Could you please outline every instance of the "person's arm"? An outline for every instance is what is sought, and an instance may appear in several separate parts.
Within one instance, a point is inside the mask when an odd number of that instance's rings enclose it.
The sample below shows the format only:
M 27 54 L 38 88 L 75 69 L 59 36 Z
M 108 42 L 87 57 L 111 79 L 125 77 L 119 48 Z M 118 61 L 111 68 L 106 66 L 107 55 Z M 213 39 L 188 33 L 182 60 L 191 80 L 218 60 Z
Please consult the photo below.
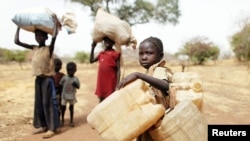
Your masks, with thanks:
M 59 23 L 57 18 L 54 14 L 53 19 L 54 24 L 52 37 L 50 45 L 50 57 L 52 57 L 54 49 L 54 47 L 56 39 L 58 33 Z
M 78 86 L 77 82 L 74 81 L 72 84 L 72 86 L 78 89 L 79 89 L 79 84 Z
M 139 72 L 135 72 L 133 73 L 132 73 L 127 76 L 122 80 L 120 82 L 118 87 L 119 89 L 124 87 L 131 82 L 137 80 L 135 79 L 140 79 L 148 83 L 154 87 L 162 91 L 168 91 L 169 89 L 169 83 L 165 80 L 156 78 Z
M 120 71 L 121 73 L 120 69 L 120 65 L 121 61 L 120 63 L 121 59 L 120 61 L 120 56 L 119 56 L 116 62 L 117 66 L 117 82 L 116 87 L 118 87 L 120 80 Z M 120 55 L 121 55 L 121 54 L 120 53 Z
M 93 41 L 91 46 L 92 46 L 90 54 L 90 61 L 89 59 L 90 63 L 93 63 L 97 61 L 99 59 L 96 57 L 94 57 L 94 50 L 96 46 L 97 43 Z
M 63 87 L 65 80 L 65 76 L 64 76 L 60 79 L 59 84 L 60 85 L 62 86 L 62 90 L 63 88 Z
M 20 26 L 19 28 L 18 26 L 16 31 L 14 40 L 15 44 L 16 44 L 25 48 L 29 49 L 33 49 L 34 45 L 32 45 L 25 43 L 24 43 L 19 40 Z
M 75 77 L 75 81 L 73 81 L 72 86 L 78 89 L 80 88 L 80 83 L 79 79 Z

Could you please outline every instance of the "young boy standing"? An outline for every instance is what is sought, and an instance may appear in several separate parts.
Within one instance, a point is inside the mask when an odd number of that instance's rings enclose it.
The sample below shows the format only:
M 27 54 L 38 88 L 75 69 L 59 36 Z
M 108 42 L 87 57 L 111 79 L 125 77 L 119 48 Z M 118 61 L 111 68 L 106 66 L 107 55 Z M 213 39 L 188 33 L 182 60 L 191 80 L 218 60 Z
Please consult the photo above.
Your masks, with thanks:
M 67 73 L 67 75 L 63 76 L 59 83 L 63 86 L 62 95 L 61 106 L 62 104 L 62 126 L 64 123 L 64 117 L 66 109 L 66 104 L 69 103 L 70 119 L 70 126 L 73 127 L 74 127 L 73 116 L 74 118 L 74 105 L 77 101 L 76 96 L 76 90 L 80 88 L 80 82 L 78 78 L 78 77 L 75 76 L 75 72 L 77 71 L 77 67 L 75 63 L 73 62 L 69 62 L 66 67 Z
M 58 104 L 58 106 L 59 110 L 58 115 L 60 121 L 61 111 L 61 99 L 62 89 L 62 85 L 59 84 L 59 83 L 61 79 L 65 74 L 64 73 L 60 71 L 62 67 L 62 63 L 61 59 L 57 58 L 55 58 L 54 61 L 55 70 L 55 74 L 53 76 L 54 81 L 55 85 L 56 93 Z
M 19 45 L 25 48 L 33 50 L 32 63 L 32 68 L 33 76 L 35 76 L 35 97 L 34 110 L 33 125 L 36 129 L 32 132 L 34 134 L 46 132 L 43 136 L 43 138 L 49 138 L 54 135 L 56 130 L 59 126 L 58 111 L 58 107 L 56 99 L 55 89 L 53 80 L 52 76 L 54 75 L 54 69 L 53 56 L 54 46 L 56 39 L 58 31 L 58 21 L 55 15 L 53 18 L 54 22 L 54 28 L 52 37 L 50 45 L 47 47 L 45 43 L 48 38 L 48 33 L 37 29 L 35 32 L 35 39 L 39 45 L 31 45 L 20 41 L 19 38 L 20 27 L 18 27 L 15 36 L 14 42 Z

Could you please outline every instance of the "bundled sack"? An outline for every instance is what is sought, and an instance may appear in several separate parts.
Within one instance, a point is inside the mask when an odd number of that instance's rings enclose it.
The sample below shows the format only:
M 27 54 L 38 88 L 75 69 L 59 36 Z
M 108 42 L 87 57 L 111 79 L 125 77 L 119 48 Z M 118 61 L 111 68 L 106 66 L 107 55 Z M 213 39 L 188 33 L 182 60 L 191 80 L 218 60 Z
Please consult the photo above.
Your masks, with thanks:
M 166 114 L 158 126 L 158 127 L 149 130 L 149 133 L 151 137 L 152 137 L 154 141 L 207 141 L 207 133 L 208 131 L 207 126 L 208 124 L 206 119 L 204 116 L 194 104 L 189 100 L 185 100 L 178 103 L 173 110 Z
M 70 34 L 75 33 L 76 31 L 76 29 L 78 25 L 76 21 L 76 17 L 74 13 L 70 12 L 66 12 L 62 17 L 61 19 L 61 23 L 63 27 L 65 27 L 69 35 Z
M 122 20 L 121 20 L 117 17 L 106 12 L 102 9 L 100 7 L 97 12 L 93 30 L 92 35 L 93 41 L 98 42 L 102 41 L 105 36 L 106 36 L 115 41 L 116 50 L 121 51 L 121 46 L 124 45 L 128 47 L 136 48 L 137 42 L 135 38 L 132 34 L 131 28 L 129 24 L 126 22 Z
M 165 109 L 161 104 L 155 104 L 155 100 L 153 95 L 146 93 L 144 88 L 143 81 L 139 79 L 129 84 L 125 87 L 112 93 L 110 96 L 96 106 L 87 117 L 87 121 L 101 136 L 104 141 L 131 141 L 148 129 L 153 125 L 164 115 Z
M 172 82 L 174 83 L 170 83 L 170 87 L 175 87 L 176 89 L 176 103 L 178 103 L 185 100 L 191 100 L 201 111 L 203 100 L 203 93 L 202 80 L 200 75 L 194 72 L 177 72 L 172 75 Z
M 49 9 L 44 7 L 39 7 L 37 8 L 32 8 L 23 10 L 16 13 L 12 19 L 13 22 L 18 26 L 23 29 L 27 31 L 33 32 L 37 29 L 41 30 L 47 33 L 52 35 L 54 26 L 53 16 L 56 16 L 57 18 L 56 14 Z M 69 16 L 66 16 L 63 21 L 65 21 L 64 22 L 57 26 L 60 30 L 61 26 L 66 26 L 71 28 L 68 29 L 73 30 L 67 33 L 74 33 L 77 26 L 76 21 L 74 21 L 74 18 L 70 18 Z

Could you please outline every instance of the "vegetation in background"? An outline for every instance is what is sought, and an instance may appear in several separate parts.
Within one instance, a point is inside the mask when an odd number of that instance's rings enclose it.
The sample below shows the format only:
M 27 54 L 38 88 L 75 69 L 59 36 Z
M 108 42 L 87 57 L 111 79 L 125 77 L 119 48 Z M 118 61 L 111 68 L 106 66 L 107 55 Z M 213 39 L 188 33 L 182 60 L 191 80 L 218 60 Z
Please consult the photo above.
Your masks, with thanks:
M 184 47 L 180 49 L 180 50 L 177 54 L 187 55 L 188 56 L 190 61 L 194 63 L 194 64 L 203 65 L 204 62 L 209 59 L 215 61 L 217 60 L 220 52 L 220 49 L 206 38 L 207 37 L 202 37 L 198 36 L 193 38 L 189 41 L 185 43 Z
M 179 9 L 178 0 L 69 0 L 75 2 L 80 2 L 83 6 L 91 8 L 91 15 L 94 19 L 97 10 L 101 7 L 105 9 L 108 12 L 115 15 L 120 18 L 128 22 L 132 26 L 138 24 L 142 24 L 151 22 L 155 22 L 164 25 L 169 23 L 174 25 L 178 23 L 178 20 L 181 15 Z M 195 37 L 188 41 L 184 45 L 175 55 L 187 55 L 190 63 L 201 65 L 208 60 L 213 60 L 215 63 L 218 58 L 220 53 L 220 50 L 218 46 L 214 45 L 214 43 L 209 41 L 206 37 Z M 250 18 L 246 18 L 240 22 L 243 22 L 241 30 L 232 35 L 230 40 L 231 48 L 237 60 L 241 62 L 248 63 L 248 67 L 250 68 Z M 28 61 L 28 51 L 15 50 L 11 50 L 0 48 L 0 63 L 15 61 L 19 63 L 21 68 L 22 62 Z M 89 63 L 89 53 L 83 52 L 77 52 L 72 58 L 68 58 L 65 60 L 69 60 L 73 59 L 79 61 L 79 63 Z M 132 60 L 134 56 L 134 53 L 126 55 L 124 50 L 124 57 Z M 223 59 L 227 59 L 233 56 L 229 53 L 223 55 Z M 178 59 L 169 54 L 167 60 L 171 60 Z M 64 58 L 63 55 L 59 57 Z
M 1 48 L 0 49 L 0 62 L 2 63 L 7 62 L 14 61 L 18 62 L 22 70 L 22 63 L 28 60 L 28 56 L 29 52 L 28 50 L 12 50 Z
M 88 53 L 81 51 L 82 52 L 77 52 L 74 57 L 74 61 L 75 60 L 79 61 L 79 63 L 89 63 L 89 53 Z
M 102 7 L 103 8 L 109 13 L 110 13 L 129 23 L 132 26 L 138 24 L 143 24 L 154 21 L 161 24 L 165 24 L 169 23 L 174 24 L 174 25 L 178 23 L 178 18 L 181 16 L 178 4 L 178 0 L 71 0 L 71 1 L 80 3 L 84 6 L 86 6 L 90 8 L 91 12 L 91 16 L 94 17 L 95 16 L 98 9 Z
M 238 61 L 250 61 L 250 20 L 246 21 L 241 30 L 233 35 L 231 38 L 231 42 L 230 40 L 232 50 L 234 53 Z

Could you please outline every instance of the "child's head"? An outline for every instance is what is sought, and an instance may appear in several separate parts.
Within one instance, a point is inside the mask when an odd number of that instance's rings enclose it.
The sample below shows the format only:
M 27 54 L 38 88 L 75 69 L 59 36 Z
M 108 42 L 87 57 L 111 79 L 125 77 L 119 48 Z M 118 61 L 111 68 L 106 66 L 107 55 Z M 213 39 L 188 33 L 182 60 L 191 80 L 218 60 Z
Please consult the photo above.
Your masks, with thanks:
M 76 71 L 77 71 L 77 67 L 75 63 L 73 62 L 69 62 L 69 64 L 68 62 L 66 66 L 67 74 L 71 77 L 73 77 Z
M 36 41 L 40 44 L 44 44 L 45 42 L 48 38 L 48 33 L 45 32 L 41 30 L 37 29 L 35 31 L 35 37 Z
M 57 58 L 54 58 L 54 60 L 55 72 L 59 72 L 60 71 L 62 67 L 62 63 L 61 59 Z
M 144 67 L 145 69 L 149 69 L 149 67 L 157 63 L 162 60 L 163 56 L 164 56 L 163 45 L 162 41 L 159 38 L 155 37 L 150 37 L 145 39 L 140 43 L 139 48 L 139 59 L 140 65 Z
M 109 38 L 108 37 L 104 37 L 103 39 L 105 48 L 108 49 L 112 49 L 114 44 L 115 44 L 115 42 Z

